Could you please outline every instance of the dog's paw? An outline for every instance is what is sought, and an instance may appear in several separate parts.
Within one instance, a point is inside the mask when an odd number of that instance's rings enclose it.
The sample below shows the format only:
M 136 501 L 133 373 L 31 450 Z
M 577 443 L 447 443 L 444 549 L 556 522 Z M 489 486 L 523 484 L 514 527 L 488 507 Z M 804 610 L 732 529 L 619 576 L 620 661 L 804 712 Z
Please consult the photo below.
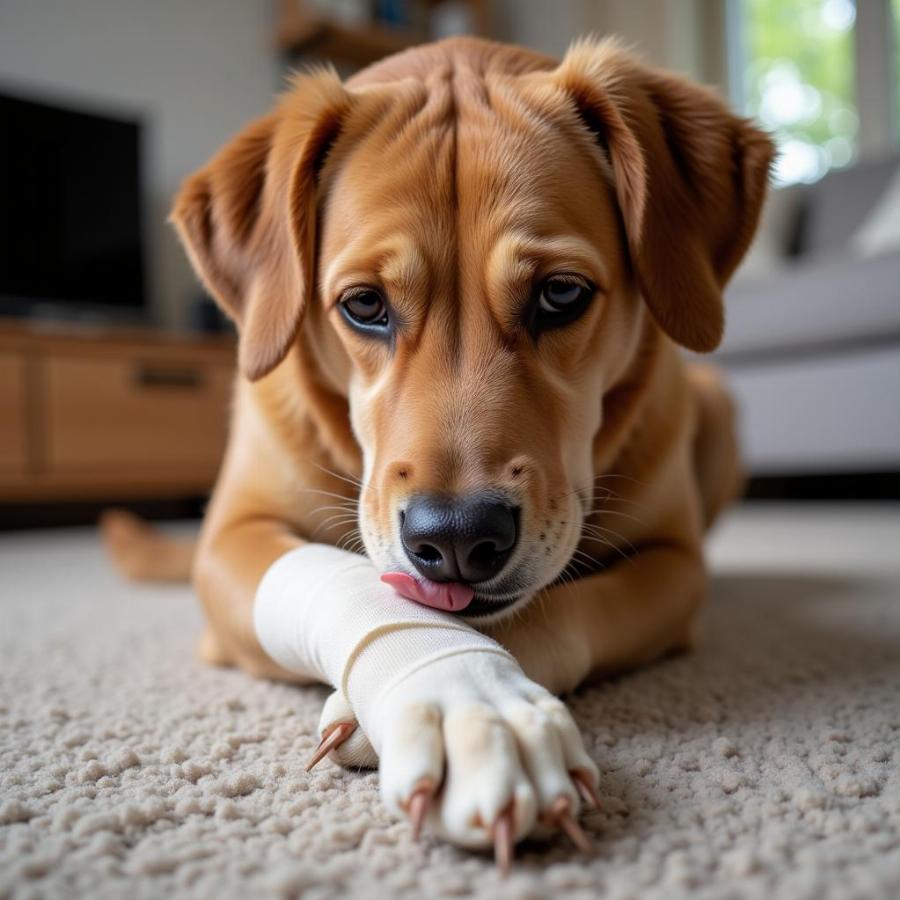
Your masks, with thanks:
M 340 739 L 327 751 L 327 757 L 338 765 L 349 768 L 378 768 L 378 757 L 362 729 L 358 727 L 355 716 L 346 699 L 340 691 L 335 691 L 329 697 L 324 705 L 320 718 L 318 728 L 321 748 L 331 735 Z M 341 727 L 347 735 L 334 733 Z M 314 755 L 313 764 L 317 761 Z
M 585 750 L 578 729 L 564 703 L 527 678 L 513 660 L 490 652 L 450 656 L 428 665 L 401 682 L 379 702 L 378 717 L 382 725 L 380 778 L 383 801 L 394 813 L 411 816 L 416 830 L 424 819 L 437 834 L 457 844 L 469 847 L 496 846 L 499 857 L 511 851 L 512 843 L 528 836 L 543 836 L 561 827 L 583 848 L 588 842 L 575 820 L 582 801 L 596 802 L 597 769 Z

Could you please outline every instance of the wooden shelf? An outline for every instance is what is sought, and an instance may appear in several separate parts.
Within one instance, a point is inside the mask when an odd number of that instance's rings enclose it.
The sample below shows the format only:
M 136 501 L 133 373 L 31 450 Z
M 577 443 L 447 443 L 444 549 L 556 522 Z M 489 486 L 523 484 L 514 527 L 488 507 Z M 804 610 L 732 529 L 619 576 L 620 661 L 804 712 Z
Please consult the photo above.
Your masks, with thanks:
M 0 320 L 0 504 L 142 497 L 170 498 L 206 494 L 211 489 L 225 444 L 234 370 L 235 338 L 173 335 L 148 329 L 92 328 Z
M 210 334 L 168 331 L 150 327 L 110 325 L 35 319 L 21 319 L 0 317 L 0 351 L 21 352 L 40 351 L 50 347 L 61 352 L 80 354 L 85 353 L 104 355 L 111 347 L 117 352 L 124 348 L 144 350 L 151 347 L 155 356 L 179 358 L 191 353 L 201 362 L 236 359 L 236 337 L 232 334 Z
M 376 24 L 355 26 L 320 17 L 305 14 L 295 0 L 287 0 L 280 4 L 280 13 L 275 40 L 276 48 L 283 53 L 300 53 L 363 66 L 422 42 L 426 37 L 412 32 L 390 29 Z

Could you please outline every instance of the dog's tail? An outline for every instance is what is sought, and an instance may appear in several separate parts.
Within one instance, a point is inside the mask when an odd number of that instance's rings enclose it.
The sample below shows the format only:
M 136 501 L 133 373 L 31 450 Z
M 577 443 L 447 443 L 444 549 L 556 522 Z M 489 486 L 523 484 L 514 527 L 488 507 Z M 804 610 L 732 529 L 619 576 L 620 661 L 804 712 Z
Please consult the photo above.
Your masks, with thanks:
M 100 530 L 105 546 L 116 567 L 125 577 L 136 581 L 181 582 L 189 581 L 195 552 L 196 541 L 189 538 L 177 538 L 166 534 L 129 512 L 119 509 L 110 509 L 103 513 L 100 520 Z

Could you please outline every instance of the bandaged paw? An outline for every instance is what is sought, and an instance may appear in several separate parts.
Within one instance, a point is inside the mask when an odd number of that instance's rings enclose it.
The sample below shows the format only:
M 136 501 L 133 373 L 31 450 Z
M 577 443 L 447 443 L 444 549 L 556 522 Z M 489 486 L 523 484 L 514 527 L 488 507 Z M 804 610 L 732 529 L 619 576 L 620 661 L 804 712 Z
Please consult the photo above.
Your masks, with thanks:
M 490 846 L 496 840 L 495 827 L 503 812 L 511 813 L 513 841 L 535 833 L 543 823 L 549 826 L 562 798 L 570 815 L 576 815 L 581 801 L 578 779 L 592 791 L 598 776 L 569 712 L 561 702 L 525 676 L 515 661 L 505 654 L 470 650 L 427 662 L 367 701 L 365 729 L 380 758 L 380 792 L 387 807 L 399 815 L 409 814 L 412 795 L 423 787 L 433 794 L 426 822 L 436 833 L 457 844 L 473 847 Z M 351 697 L 355 680 L 368 677 L 364 655 L 350 677 Z
M 381 790 L 386 805 L 398 814 L 409 814 L 417 825 L 424 815 L 435 832 L 463 846 L 497 845 L 499 858 L 505 854 L 504 846 L 548 826 L 560 826 L 580 840 L 575 820 L 581 796 L 592 796 L 597 780 L 596 769 L 584 749 L 578 730 L 562 702 L 525 676 L 515 659 L 500 645 L 449 614 L 408 602 L 381 581 L 369 560 L 331 547 L 308 545 L 283 556 L 269 569 L 258 591 L 255 610 L 256 635 L 271 657 L 284 668 L 325 681 L 338 688 L 324 709 L 319 734 L 341 738 L 326 746 L 335 760 L 349 766 L 380 760 Z M 363 733 L 350 726 L 354 714 Z

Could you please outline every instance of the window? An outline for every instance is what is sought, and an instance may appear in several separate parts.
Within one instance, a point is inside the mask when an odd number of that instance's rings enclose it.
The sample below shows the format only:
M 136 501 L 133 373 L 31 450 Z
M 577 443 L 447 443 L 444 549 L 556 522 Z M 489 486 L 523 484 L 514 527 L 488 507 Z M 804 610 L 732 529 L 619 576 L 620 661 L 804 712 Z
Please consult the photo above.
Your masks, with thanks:
M 856 107 L 854 40 L 853 31 L 857 12 L 854 0 L 739 0 L 737 10 L 737 76 L 743 83 L 737 86 L 745 110 L 775 135 L 779 152 L 774 171 L 775 183 L 811 182 L 821 177 L 829 168 L 846 166 L 856 155 L 859 124 Z M 900 0 L 891 0 L 899 8 Z

